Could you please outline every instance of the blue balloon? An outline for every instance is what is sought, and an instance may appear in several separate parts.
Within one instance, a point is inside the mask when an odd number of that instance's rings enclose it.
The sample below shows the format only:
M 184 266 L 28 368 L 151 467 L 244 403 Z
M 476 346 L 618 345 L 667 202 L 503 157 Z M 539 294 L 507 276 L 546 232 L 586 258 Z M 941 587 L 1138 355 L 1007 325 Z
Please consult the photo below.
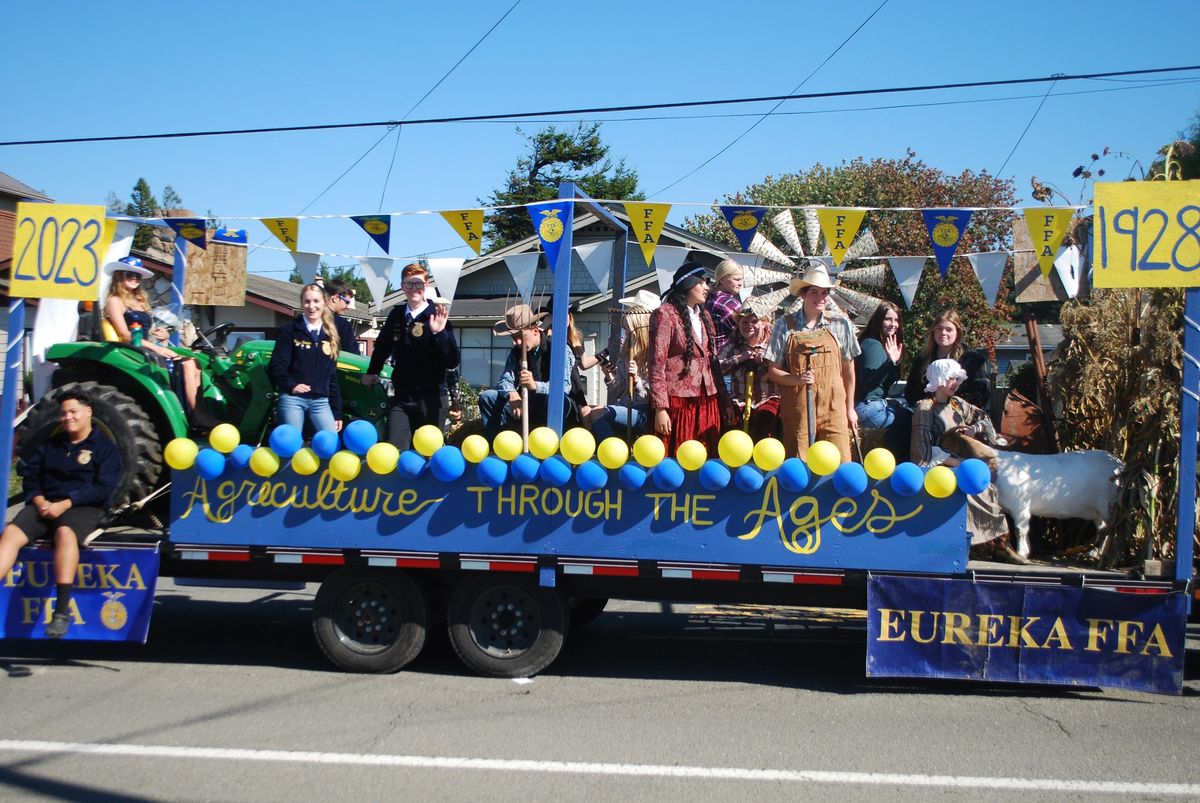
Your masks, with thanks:
M 340 439 L 338 433 L 332 430 L 322 430 L 315 433 L 311 441 L 311 447 L 318 457 L 327 460 L 340 450 Z
M 238 468 L 247 468 L 250 458 L 254 451 L 255 447 L 249 444 L 239 444 L 229 456 L 229 461 Z
M 762 486 L 764 482 L 764 476 L 758 469 L 751 465 L 747 464 L 740 467 L 736 470 L 733 476 L 733 482 L 736 488 L 745 493 L 752 493 L 759 490 Z
M 780 483 L 786 491 L 797 493 L 803 492 L 808 487 L 810 480 L 810 473 L 805 463 L 798 458 L 790 458 L 785 460 L 776 473 Z
M 402 476 L 408 479 L 415 479 L 423 473 L 428 465 L 426 459 L 418 453 L 412 450 L 407 450 L 402 452 L 398 461 L 397 470 Z M 314 452 L 315 450 L 315 438 L 314 440 Z
M 293 456 L 303 445 L 302 432 L 292 424 L 280 424 L 275 427 L 270 434 L 268 443 L 271 449 L 283 459 L 287 459 Z
M 572 472 L 570 464 L 559 455 L 555 455 L 542 462 L 538 472 L 541 480 L 553 486 L 560 486 L 571 480 Z
M 991 480 L 991 474 L 989 466 L 983 461 L 976 458 L 965 459 L 956 469 L 957 487 L 966 494 L 973 495 L 982 493 L 988 486 Z
M 344 429 L 343 438 L 346 448 L 361 456 L 366 454 L 369 449 L 378 442 L 378 432 L 374 424 L 366 420 L 360 419 L 350 422 Z
M 590 460 L 580 465 L 576 470 L 575 477 L 576 484 L 582 491 L 589 492 L 604 488 L 609 478 L 608 471 L 600 464 L 594 460 Z
M 434 452 L 430 459 L 430 469 L 435 478 L 443 482 L 452 482 L 461 478 L 466 469 L 466 462 L 460 450 L 454 446 L 443 446 Z
M 655 486 L 663 491 L 674 491 L 682 485 L 685 479 L 685 474 L 681 466 L 673 458 L 665 458 L 652 468 L 650 476 Z
M 482 484 L 495 487 L 501 485 L 506 481 L 508 473 L 508 463 L 494 456 L 488 455 L 477 465 L 476 474 L 478 481 Z
M 867 490 L 869 478 L 864 468 L 861 464 L 854 462 L 841 464 L 834 472 L 832 481 L 835 489 L 841 497 L 857 497 Z
M 892 489 L 897 495 L 904 497 L 910 497 L 920 493 L 923 487 L 924 475 L 920 467 L 910 462 L 906 462 L 897 466 L 895 470 L 889 479 Z
M 206 448 L 199 451 L 195 460 L 195 465 L 198 475 L 207 480 L 217 479 L 224 471 L 226 464 L 225 455 L 211 448 Z
M 619 469 L 618 474 L 619 480 L 624 487 L 629 490 L 638 490 L 644 486 L 647 476 L 646 471 L 642 468 L 631 461 L 626 463 Z
M 698 479 L 701 486 L 708 490 L 713 491 L 721 490 L 728 486 L 732 475 L 728 468 L 720 460 L 712 459 L 705 462 L 701 467 L 698 473 Z
M 530 454 L 522 453 L 513 460 L 510 466 L 510 472 L 514 480 L 523 483 L 532 483 L 537 479 L 540 467 L 540 462 Z

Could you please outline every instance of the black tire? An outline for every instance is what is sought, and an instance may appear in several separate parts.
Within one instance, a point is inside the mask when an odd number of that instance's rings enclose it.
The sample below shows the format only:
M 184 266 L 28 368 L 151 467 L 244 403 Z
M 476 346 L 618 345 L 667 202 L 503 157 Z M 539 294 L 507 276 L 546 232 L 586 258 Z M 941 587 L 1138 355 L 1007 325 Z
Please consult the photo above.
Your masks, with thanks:
M 585 627 L 601 615 L 610 599 L 589 597 L 572 599 L 570 607 L 570 626 L 571 632 L 575 632 Z
M 333 664 L 345 670 L 364 673 L 390 673 L 398 671 L 415 659 L 424 646 L 428 627 L 428 604 L 425 590 L 404 571 L 363 568 L 346 568 L 334 572 L 323 581 L 315 598 L 313 617 L 313 628 L 318 645 Z
M 569 619 L 565 598 L 553 589 L 541 588 L 523 578 L 481 575 L 465 577 L 454 590 L 448 606 L 448 633 L 455 652 L 467 667 L 484 676 L 511 678 L 532 676 L 550 665 L 562 649 Z
M 48 438 L 60 429 L 60 397 L 69 390 L 86 392 L 93 400 L 93 426 L 117 445 L 123 460 L 123 478 L 114 499 L 114 507 L 142 499 L 157 487 L 163 472 L 162 448 L 149 416 L 134 399 L 114 387 L 93 381 L 77 381 L 64 384 L 49 391 L 35 406 L 18 430 L 19 454 L 24 460 Z

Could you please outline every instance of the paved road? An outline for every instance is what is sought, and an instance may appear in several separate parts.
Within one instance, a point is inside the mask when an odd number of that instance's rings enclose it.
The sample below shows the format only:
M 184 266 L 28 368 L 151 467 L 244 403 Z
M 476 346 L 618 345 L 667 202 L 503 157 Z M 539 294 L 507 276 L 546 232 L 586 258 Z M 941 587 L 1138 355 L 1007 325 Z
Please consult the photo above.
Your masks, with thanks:
M 330 670 L 310 636 L 309 619 L 313 588 L 298 593 L 180 588 L 165 583 L 147 646 L 0 642 L 0 793 L 5 799 L 288 800 L 306 799 L 589 800 L 886 798 L 1094 798 L 1105 791 L 1146 799 L 1200 798 L 1200 642 L 1192 632 L 1185 694 L 1180 698 L 1123 692 L 870 680 L 863 677 L 864 645 L 861 617 L 839 612 L 770 611 L 764 608 L 616 603 L 575 639 L 551 670 L 527 683 L 465 676 L 444 639 L 437 639 L 408 671 L 394 676 L 349 675 Z

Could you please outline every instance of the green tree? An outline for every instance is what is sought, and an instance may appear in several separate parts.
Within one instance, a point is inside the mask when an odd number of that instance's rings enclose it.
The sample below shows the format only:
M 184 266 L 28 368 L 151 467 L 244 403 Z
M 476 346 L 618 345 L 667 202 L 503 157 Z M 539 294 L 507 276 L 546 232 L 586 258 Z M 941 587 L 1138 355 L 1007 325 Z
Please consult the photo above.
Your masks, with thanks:
M 140 217 L 156 217 L 160 215 L 163 208 L 182 208 L 183 200 L 175 190 L 168 184 L 163 191 L 164 204 L 159 203 L 146 179 L 139 178 L 133 188 L 128 201 L 123 202 L 111 191 L 107 199 L 108 211 L 113 214 Z M 145 249 L 151 241 L 152 226 L 140 225 L 135 233 L 132 248 L 139 250 Z
M 323 278 L 326 283 L 339 280 L 355 291 L 356 302 L 366 305 L 374 303 L 374 299 L 365 280 L 356 275 L 357 265 L 329 266 L 322 260 L 318 268 L 317 275 Z M 297 269 L 293 268 L 288 281 L 297 284 L 303 284 L 302 280 Z
M 626 167 L 624 160 L 613 162 L 609 155 L 610 148 L 601 139 L 599 123 L 581 124 L 573 130 L 560 130 L 552 125 L 530 136 L 518 129 L 528 142 L 528 149 L 509 173 L 504 186 L 478 202 L 489 207 L 525 204 L 557 198 L 560 182 L 571 181 L 593 198 L 641 200 L 644 196 L 638 189 L 637 172 Z M 534 234 L 526 208 L 497 209 L 487 217 L 484 233 L 490 248 L 502 247 Z
M 887 208 L 978 207 L 1007 207 L 1015 204 L 1015 189 L 1010 181 L 996 178 L 985 171 L 964 170 L 955 176 L 923 163 L 910 149 L 904 159 L 856 159 L 831 167 L 819 164 L 799 172 L 770 177 L 726 198 L 722 203 L 779 206 L 820 205 L 882 207 L 867 214 L 861 231 L 871 231 L 882 255 L 915 255 L 932 253 L 922 215 L 907 211 L 887 211 Z M 995 309 L 988 304 L 968 261 L 960 255 L 952 263 L 944 280 L 932 259 L 927 264 L 912 308 L 904 314 L 903 340 L 909 359 L 919 351 L 931 320 L 943 309 L 954 308 L 963 318 L 971 345 L 983 346 L 992 355 L 997 340 L 1003 336 L 1013 309 L 1002 294 Z M 975 212 L 959 246 L 959 254 L 1011 248 L 1011 213 L 1000 211 Z M 685 220 L 685 228 L 706 237 L 739 248 L 722 214 L 708 212 Z M 862 287 L 863 292 L 892 300 L 904 309 L 897 284 L 884 288 Z M 786 252 L 788 247 L 767 216 L 759 230 Z M 803 219 L 796 216 L 803 240 Z M 846 261 L 842 269 L 856 266 Z

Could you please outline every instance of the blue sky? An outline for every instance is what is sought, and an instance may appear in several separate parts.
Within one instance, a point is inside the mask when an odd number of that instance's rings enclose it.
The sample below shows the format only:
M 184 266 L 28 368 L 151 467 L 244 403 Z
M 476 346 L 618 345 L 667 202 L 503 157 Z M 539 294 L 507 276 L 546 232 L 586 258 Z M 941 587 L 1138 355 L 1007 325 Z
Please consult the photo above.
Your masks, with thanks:
M 0 4 L 7 76 L 0 86 L 0 140 L 387 120 L 403 116 L 509 7 L 512 1 L 439 3 L 217 2 L 194 6 L 129 2 Z M 411 118 L 783 94 L 789 92 L 877 7 L 881 1 L 721 3 L 712 2 L 572 3 L 524 0 L 412 114 Z M 1200 64 L 1200 2 L 933 3 L 891 0 L 800 90 L 814 92 Z M 945 172 L 1000 167 L 1040 102 L 1046 85 L 789 102 L 722 156 L 653 200 L 708 203 L 770 176 L 861 157 L 902 157 L 908 147 Z M 192 209 L 226 217 L 296 215 L 386 133 L 373 129 L 137 142 L 0 147 L 0 169 L 63 202 L 103 204 L 110 190 L 125 198 L 140 175 L 158 192 L 170 183 Z M 1199 70 L 1167 81 L 1083 81 L 1057 85 L 1002 174 L 1013 178 L 1025 204 L 1031 174 L 1079 195 L 1070 170 L 1106 145 L 1149 162 L 1200 110 Z M 382 204 L 383 212 L 470 207 L 501 183 L 523 149 L 514 122 L 404 127 Z M 685 119 L 605 122 L 604 137 L 651 193 L 678 180 L 742 133 L 755 118 L 694 115 L 765 113 L 766 105 L 631 114 Z M 397 137 L 393 132 L 305 214 L 375 214 Z M 414 216 L 394 221 L 392 256 L 471 254 L 439 216 Z M 303 221 L 301 250 L 380 255 L 351 221 Z M 288 254 L 261 248 L 251 256 L 251 270 L 284 278 L 292 267 Z M 964 100 L 988 102 L 889 109 L 867 107 Z M 1121 179 L 1132 165 L 1113 160 L 1109 176 Z M 252 242 L 269 238 L 258 224 L 249 225 Z M 693 208 L 678 207 L 670 219 L 678 224 Z M 195 10 L 190 21 L 167 10 Z

